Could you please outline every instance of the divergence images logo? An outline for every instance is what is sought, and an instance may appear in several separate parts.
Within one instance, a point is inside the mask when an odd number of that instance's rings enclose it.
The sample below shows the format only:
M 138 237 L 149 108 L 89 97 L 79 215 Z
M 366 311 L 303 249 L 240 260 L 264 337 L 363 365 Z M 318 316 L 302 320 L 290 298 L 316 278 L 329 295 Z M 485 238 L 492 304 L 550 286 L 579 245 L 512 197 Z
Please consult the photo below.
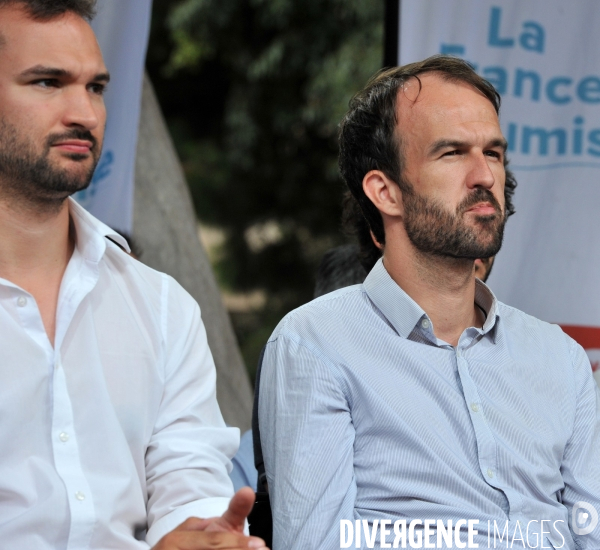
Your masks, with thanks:
M 574 504 L 572 511 L 572 527 L 575 534 L 580 536 L 589 534 L 594 530 L 598 523 L 598 512 L 593 506 L 588 503 L 581 501 Z

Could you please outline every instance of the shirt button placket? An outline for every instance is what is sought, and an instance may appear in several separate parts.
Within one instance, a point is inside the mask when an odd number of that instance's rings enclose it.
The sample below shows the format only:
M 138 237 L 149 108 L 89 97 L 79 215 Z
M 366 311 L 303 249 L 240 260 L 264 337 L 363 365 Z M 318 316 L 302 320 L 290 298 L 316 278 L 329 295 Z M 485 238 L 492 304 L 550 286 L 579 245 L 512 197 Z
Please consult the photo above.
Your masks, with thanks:
M 488 425 L 485 420 L 485 416 L 481 409 L 481 406 L 474 382 L 471 378 L 468 367 L 468 363 L 463 355 L 463 351 L 456 346 L 456 358 L 460 377 L 463 384 L 465 401 L 470 411 L 476 438 L 481 451 L 480 460 L 481 473 L 490 485 L 496 486 L 495 473 L 493 468 L 488 465 L 494 466 L 493 459 L 495 455 L 494 442 Z
M 71 521 L 69 548 L 87 548 L 96 518 L 93 495 L 92 491 L 83 471 L 81 458 L 79 454 L 77 433 L 75 432 L 73 410 L 67 385 L 65 369 L 58 353 L 55 363 L 53 388 L 54 392 L 53 421 L 54 432 L 53 446 L 56 469 L 68 489 Z

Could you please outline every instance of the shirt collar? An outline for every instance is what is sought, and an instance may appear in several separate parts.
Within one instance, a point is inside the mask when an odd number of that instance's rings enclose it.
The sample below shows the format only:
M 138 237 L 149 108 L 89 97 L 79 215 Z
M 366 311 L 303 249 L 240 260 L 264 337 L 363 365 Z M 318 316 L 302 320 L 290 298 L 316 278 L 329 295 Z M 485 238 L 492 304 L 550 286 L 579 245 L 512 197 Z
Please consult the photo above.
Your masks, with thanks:
M 499 317 L 497 312 L 498 310 L 498 303 L 494 294 L 484 282 L 476 278 L 475 281 L 475 303 L 486 313 L 486 319 L 481 330 L 483 334 L 490 332 L 495 326 Z M 495 343 L 495 330 L 491 335 Z
M 77 203 L 71 196 L 69 199 L 69 210 L 75 229 L 77 238 L 76 245 L 81 255 L 87 260 L 98 263 L 102 257 L 106 249 L 106 241 L 105 237 L 109 237 L 121 246 L 128 252 L 130 252 L 129 246 L 125 238 L 103 223 L 98 220 Z
M 401 337 L 408 338 L 418 323 L 425 318 L 430 320 L 426 313 L 391 277 L 383 264 L 383 259 L 379 259 L 363 283 L 364 288 L 370 299 L 386 318 Z M 490 335 L 495 343 L 495 331 L 492 331 L 498 318 L 496 298 L 489 288 L 480 280 L 476 278 L 475 297 L 475 303 L 483 309 L 486 315 L 486 319 L 480 333 L 485 334 L 491 331 Z

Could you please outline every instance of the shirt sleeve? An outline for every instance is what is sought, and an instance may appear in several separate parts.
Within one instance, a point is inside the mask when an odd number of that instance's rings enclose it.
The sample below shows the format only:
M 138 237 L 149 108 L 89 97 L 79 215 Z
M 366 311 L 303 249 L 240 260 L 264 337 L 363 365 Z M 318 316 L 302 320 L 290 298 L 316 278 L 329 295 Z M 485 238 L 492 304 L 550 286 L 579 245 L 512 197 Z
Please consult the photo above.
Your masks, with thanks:
M 355 435 L 348 403 L 342 388 L 343 383 L 327 359 L 292 336 L 280 336 L 267 345 L 261 375 L 259 412 L 261 439 L 273 514 L 273 549 L 280 549 L 330 549 L 338 546 L 340 538 L 340 519 L 353 519 L 356 490 L 353 467 L 353 447 Z
M 569 510 L 569 526 L 579 549 L 600 549 L 600 391 L 593 377 L 589 361 L 583 349 L 574 341 L 570 339 L 571 353 L 577 384 L 577 402 L 575 419 L 572 434 L 563 453 L 562 473 L 565 486 L 562 492 L 562 502 Z M 586 532 L 595 522 L 596 526 L 588 533 Z
M 211 517 L 221 515 L 227 507 L 234 490 L 228 475 L 231 465 L 230 460 L 239 446 L 239 429 L 226 427 L 216 400 L 216 372 L 198 305 L 173 279 L 164 275 L 162 302 L 162 331 L 164 339 L 164 384 L 161 404 L 146 454 L 146 470 L 148 501 L 148 531 L 146 540 L 151 546 L 189 517 Z

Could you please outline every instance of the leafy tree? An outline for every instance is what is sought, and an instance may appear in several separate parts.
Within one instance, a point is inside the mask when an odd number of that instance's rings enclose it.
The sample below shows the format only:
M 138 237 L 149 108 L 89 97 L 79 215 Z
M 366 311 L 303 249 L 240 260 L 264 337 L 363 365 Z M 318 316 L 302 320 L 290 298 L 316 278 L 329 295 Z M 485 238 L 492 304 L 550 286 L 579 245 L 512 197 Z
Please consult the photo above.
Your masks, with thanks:
M 384 0 L 179 0 L 155 0 L 148 67 L 182 161 L 200 221 L 221 228 L 227 236 L 215 266 L 221 284 L 235 291 L 264 290 L 268 299 L 263 309 L 233 318 L 248 366 L 254 365 L 259 351 L 280 318 L 291 309 L 312 298 L 315 270 L 324 251 L 344 240 L 339 228 L 342 185 L 337 168 L 337 126 L 351 97 L 381 65 L 382 56 Z

